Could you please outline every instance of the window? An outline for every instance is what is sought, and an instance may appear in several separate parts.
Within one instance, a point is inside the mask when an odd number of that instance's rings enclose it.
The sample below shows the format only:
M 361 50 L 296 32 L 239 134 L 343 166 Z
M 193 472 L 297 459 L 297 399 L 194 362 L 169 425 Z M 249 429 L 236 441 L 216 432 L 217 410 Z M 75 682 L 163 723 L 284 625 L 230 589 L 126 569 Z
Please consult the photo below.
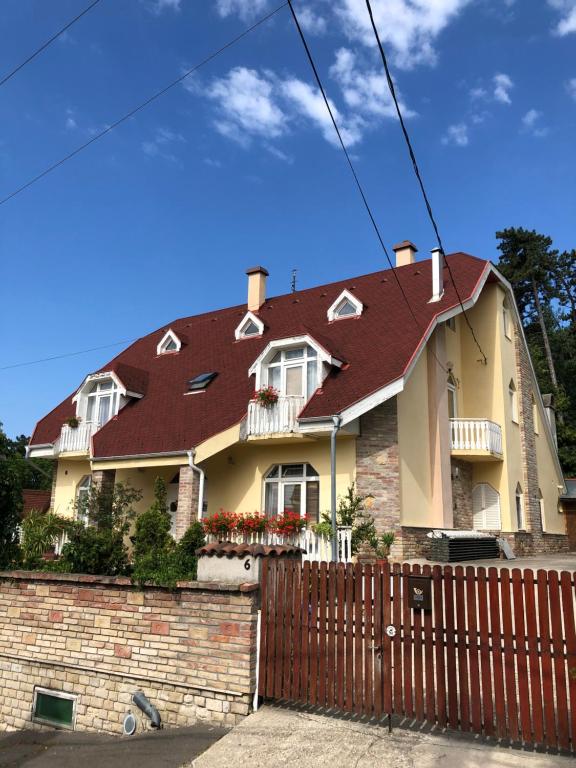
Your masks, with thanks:
M 518 483 L 516 488 L 515 497 L 515 503 L 517 523 L 517 530 L 525 530 L 524 509 L 523 492 L 520 484 Z
M 532 406 L 533 426 L 535 434 L 539 434 L 538 407 L 533 393 L 531 397 Z
M 35 688 L 34 692 L 33 713 L 33 717 L 34 721 L 51 725 L 70 729 L 74 728 L 76 709 L 76 696 L 64 692 L 40 688 Z
M 88 503 L 91 485 L 91 475 L 85 475 L 78 484 L 76 493 L 77 519 L 87 525 L 88 523 L 87 503 Z
M 161 355 L 167 353 L 179 352 L 181 348 L 181 341 L 175 333 L 170 328 L 164 335 L 157 346 L 157 355 Z
M 267 384 L 274 387 L 281 395 L 289 397 L 303 397 L 310 398 L 318 387 L 318 364 L 316 350 L 307 345 L 302 347 L 288 349 L 277 352 L 267 365 Z
M 448 378 L 447 388 L 448 392 L 448 404 L 449 418 L 454 419 L 458 418 L 457 395 L 457 381 L 451 373 Z
M 274 466 L 266 475 L 264 483 L 264 511 L 267 516 L 274 517 L 286 510 L 298 513 L 303 517 L 307 516 L 313 522 L 319 522 L 319 477 L 315 469 L 310 464 L 284 464 Z
M 99 429 L 118 413 L 119 405 L 119 394 L 118 389 L 114 381 L 111 378 L 98 380 L 89 388 L 87 398 L 86 422 L 96 424 Z
M 333 303 L 328 310 L 327 314 L 330 321 L 352 317 L 361 315 L 363 310 L 363 303 L 349 291 L 345 289 Z
M 456 318 L 455 316 L 450 318 L 446 321 L 446 326 L 451 330 L 454 332 L 456 331 Z
M 473 520 L 473 527 L 477 530 L 490 530 L 499 531 L 501 527 L 500 498 L 499 494 L 489 483 L 479 483 L 474 488 L 472 492 Z
M 253 337 L 261 336 L 264 330 L 264 324 L 253 312 L 248 312 L 242 320 L 235 330 L 235 336 L 236 340 Z
M 506 338 L 512 340 L 512 321 L 511 317 L 510 306 L 507 298 L 504 298 L 502 313 L 503 317 L 503 327 Z
M 541 529 L 544 533 L 545 529 L 545 509 L 544 500 L 540 487 L 538 490 L 538 495 L 539 509 L 541 524 Z
M 188 381 L 188 392 L 195 392 L 204 391 L 208 385 L 212 382 L 217 375 L 218 374 L 215 372 L 201 374 Z
M 509 400 L 511 419 L 517 424 L 519 420 L 518 411 L 518 399 L 517 394 L 516 387 L 512 379 L 509 384 Z

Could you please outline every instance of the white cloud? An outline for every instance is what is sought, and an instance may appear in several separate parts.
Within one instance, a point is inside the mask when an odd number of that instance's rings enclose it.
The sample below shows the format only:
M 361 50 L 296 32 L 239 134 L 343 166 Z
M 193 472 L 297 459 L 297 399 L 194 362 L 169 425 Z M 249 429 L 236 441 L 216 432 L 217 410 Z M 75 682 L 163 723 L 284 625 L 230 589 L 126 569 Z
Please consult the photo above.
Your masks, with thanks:
M 336 59 L 330 70 L 330 74 L 340 86 L 347 106 L 356 111 L 383 117 L 396 117 L 396 111 L 385 76 L 381 70 L 362 70 L 358 68 L 356 55 L 350 50 L 346 48 L 340 48 L 336 54 Z M 412 117 L 415 113 L 408 109 L 398 96 L 403 117 Z
M 548 129 L 544 126 L 542 126 L 542 112 L 535 109 L 530 109 L 522 118 L 521 122 L 524 131 L 535 137 L 545 137 L 548 133 Z
M 455 124 L 449 126 L 446 133 L 441 140 L 443 145 L 452 145 L 460 147 L 464 147 L 469 144 L 468 127 L 464 122 Z
M 563 36 L 576 32 L 576 0 L 548 0 L 548 3 L 551 7 L 560 12 L 561 18 L 553 30 L 556 35 Z
M 266 8 L 268 0 L 217 0 L 216 7 L 218 12 L 221 17 L 227 17 L 236 13 L 242 19 L 246 21 L 251 19 L 262 12 Z
M 315 13 L 309 6 L 305 6 L 296 9 L 296 13 L 300 24 L 307 33 L 315 35 L 321 35 L 325 33 L 327 28 L 326 18 Z
M 576 78 L 573 78 L 566 82 L 566 90 L 569 95 L 569 96 L 576 101 Z
M 75 115 L 75 111 L 71 108 L 66 108 L 66 115 L 65 126 L 66 130 L 71 131 L 75 130 L 78 126 L 77 121 Z
M 473 0 L 389 0 L 385 2 L 374 0 L 373 5 L 374 18 L 383 44 L 390 47 L 394 63 L 401 68 L 409 69 L 421 64 L 433 65 L 436 61 L 437 55 L 434 46 L 436 40 L 443 31 Z M 360 41 L 372 49 L 375 41 L 367 10 L 365 0 L 338 0 L 335 4 L 337 14 L 342 22 L 344 30 L 351 39 Z
M 159 15 L 166 11 L 170 11 L 179 12 L 181 9 L 181 0 L 152 0 L 148 5 L 149 10 L 155 15 Z
M 487 100 L 489 96 L 485 88 L 481 87 L 475 87 L 470 90 L 470 98 L 473 100 Z
M 172 162 L 176 162 L 177 158 L 173 151 L 170 151 L 169 147 L 178 144 L 185 143 L 185 138 L 179 133 L 175 132 L 167 128 L 161 127 L 156 129 L 153 139 L 141 142 L 141 147 L 143 152 L 150 157 L 159 157 Z
M 255 70 L 244 67 L 235 67 L 225 77 L 215 80 L 207 91 L 207 96 L 218 104 L 219 117 L 214 125 L 220 133 L 245 145 L 251 136 L 258 136 L 270 139 L 280 136 L 286 129 L 287 118 L 277 101 L 274 91 L 276 85 L 273 73 L 265 72 L 261 75 Z
M 507 104 L 511 103 L 509 92 L 514 86 L 513 82 L 509 76 L 500 72 L 493 77 L 493 81 L 494 89 L 493 96 L 495 100 L 501 103 Z

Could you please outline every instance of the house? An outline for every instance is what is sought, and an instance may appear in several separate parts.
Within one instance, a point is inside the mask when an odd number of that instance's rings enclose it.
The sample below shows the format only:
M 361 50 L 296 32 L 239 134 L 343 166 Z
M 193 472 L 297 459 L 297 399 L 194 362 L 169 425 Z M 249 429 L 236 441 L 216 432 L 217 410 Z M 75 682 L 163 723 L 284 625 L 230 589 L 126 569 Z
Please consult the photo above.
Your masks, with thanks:
M 552 404 L 545 406 L 537 385 L 510 285 L 490 262 L 460 252 L 448 256 L 444 265 L 438 250 L 429 259 L 416 261 L 416 247 L 408 240 L 394 247 L 397 267 L 267 299 L 267 271 L 261 267 L 249 268 L 246 304 L 181 319 L 142 338 L 81 382 L 79 387 L 35 426 L 28 455 L 57 460 L 51 507 L 59 514 L 72 514 L 74 501 L 92 485 L 122 481 L 143 490 L 142 510 L 150 504 L 155 476 L 162 476 L 168 484 L 174 535 L 180 537 L 192 520 L 222 508 L 237 512 L 296 510 L 314 520 L 331 506 L 331 477 L 339 495 L 354 481 L 381 532 L 395 530 L 394 555 L 405 557 L 421 553 L 430 528 L 495 530 L 505 536 L 518 554 L 567 549 L 565 520 L 558 507 L 564 484 L 556 450 Z M 278 402 L 266 408 L 254 401 L 254 392 L 269 384 L 279 392 Z

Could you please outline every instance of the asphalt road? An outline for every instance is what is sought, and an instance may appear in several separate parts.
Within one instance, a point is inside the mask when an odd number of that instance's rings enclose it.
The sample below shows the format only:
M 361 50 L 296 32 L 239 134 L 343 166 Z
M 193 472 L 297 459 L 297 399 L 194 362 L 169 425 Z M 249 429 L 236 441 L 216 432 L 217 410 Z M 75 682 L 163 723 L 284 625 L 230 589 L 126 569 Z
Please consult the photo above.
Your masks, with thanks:
M 204 725 L 198 725 L 187 728 L 170 729 L 136 735 L 131 737 L 113 736 L 105 734 L 62 731 L 21 731 L 0 735 L 0 768 L 98 768 L 178 768 L 194 759 L 226 734 L 228 729 Z

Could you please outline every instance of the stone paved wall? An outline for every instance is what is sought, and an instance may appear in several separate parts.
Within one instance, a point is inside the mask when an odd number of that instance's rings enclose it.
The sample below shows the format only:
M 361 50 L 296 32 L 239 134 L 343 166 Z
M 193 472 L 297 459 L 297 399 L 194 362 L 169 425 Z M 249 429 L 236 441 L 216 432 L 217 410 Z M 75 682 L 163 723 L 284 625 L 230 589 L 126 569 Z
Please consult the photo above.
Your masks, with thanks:
M 255 683 L 256 657 L 257 585 L 229 585 L 189 582 L 172 591 L 156 588 L 135 589 L 128 579 L 72 575 L 16 572 L 0 574 L 0 731 L 36 727 L 31 716 L 35 686 L 77 694 L 76 728 L 83 730 L 102 730 L 119 733 L 125 712 L 138 710 L 131 704 L 132 693 L 141 689 L 158 709 L 165 726 L 189 725 L 198 719 L 233 725 L 249 712 Z
M 473 528 L 473 515 L 472 498 L 473 476 L 472 472 L 473 468 L 471 463 L 453 458 L 451 459 L 452 491 L 454 518 L 454 529 L 468 530 Z

